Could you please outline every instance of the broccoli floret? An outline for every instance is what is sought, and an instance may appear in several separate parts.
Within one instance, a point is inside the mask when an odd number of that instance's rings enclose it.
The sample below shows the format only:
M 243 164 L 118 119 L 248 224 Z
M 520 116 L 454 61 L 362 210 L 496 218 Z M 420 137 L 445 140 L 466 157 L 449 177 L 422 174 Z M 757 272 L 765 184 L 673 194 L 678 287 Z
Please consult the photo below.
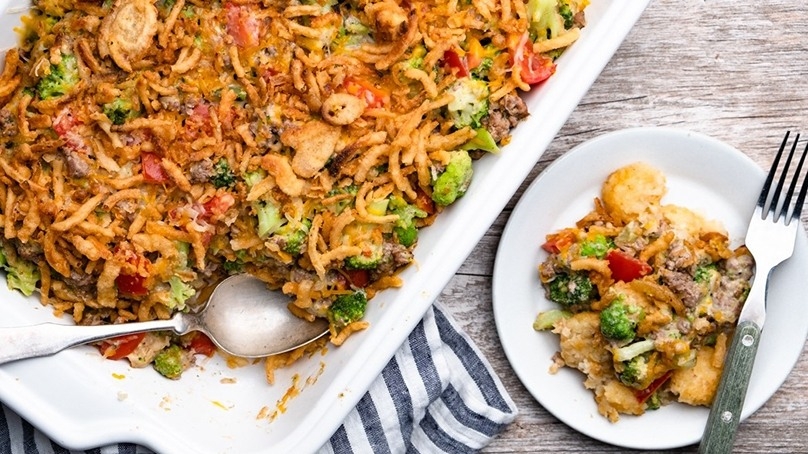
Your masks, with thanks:
M 7 283 L 9 288 L 18 290 L 26 296 L 31 296 L 36 289 L 36 286 L 40 279 L 40 273 L 38 268 L 32 263 L 28 261 L 20 260 L 13 266 L 7 267 Z
M 243 272 L 244 266 L 243 262 L 235 261 L 231 261 L 227 260 L 222 265 L 223 269 L 230 275 L 239 273 Z
M 181 271 L 188 268 L 190 249 L 190 243 L 180 241 L 176 241 L 175 244 L 177 248 L 178 255 L 177 260 L 177 269 Z
M 389 200 L 388 208 L 391 213 L 399 216 L 393 231 L 400 244 L 406 247 L 413 245 L 417 239 L 418 232 L 418 228 L 415 223 L 415 218 L 424 218 L 428 216 L 427 212 L 407 203 L 403 198 L 395 196 Z
M 608 339 L 617 341 L 628 342 L 633 340 L 636 335 L 636 329 L 639 321 L 643 315 L 642 309 L 632 304 L 625 302 L 625 298 L 621 297 L 611 302 L 606 308 L 601 311 L 600 316 L 601 333 Z
M 699 266 L 696 270 L 694 276 L 694 280 L 698 283 L 707 285 L 711 283 L 716 276 L 717 278 L 719 274 L 717 270 L 717 266 L 713 263 L 705 265 Z
M 424 57 L 427 52 L 425 47 L 421 45 L 417 45 L 413 50 L 407 62 L 407 66 L 411 68 L 420 69 L 423 67 L 423 63 Z
M 533 34 L 540 38 L 551 39 L 557 37 L 560 31 L 564 29 L 564 19 L 559 13 L 559 4 L 558 0 L 528 0 L 527 7 L 527 11 L 530 22 L 530 29 Z
M 470 125 L 474 129 L 481 127 L 481 120 L 489 113 L 489 88 L 485 81 L 472 78 L 466 77 L 458 80 L 446 91 L 455 97 L 447 106 L 448 113 L 457 128 L 462 128 Z
M 246 101 L 247 97 L 247 92 L 242 86 L 234 84 L 230 85 L 229 89 L 233 91 L 236 95 L 236 101 L 240 101 L 241 102 Z
M 482 127 L 475 130 L 476 134 L 475 137 L 461 147 L 464 150 L 480 150 L 492 153 L 499 153 L 500 150 L 493 137 L 487 129 Z
M 245 263 L 248 259 L 248 255 L 247 251 L 242 249 L 235 252 L 235 260 L 227 260 L 222 263 L 223 269 L 229 274 L 235 274 L 240 273 L 244 271 Z
M 472 159 L 466 150 L 459 150 L 451 152 L 451 157 L 449 162 L 444 171 L 438 177 L 433 185 L 433 191 L 432 198 L 438 205 L 447 206 L 451 204 L 458 198 L 464 195 L 470 184 L 473 172 Z
M 19 258 L 12 252 L 8 253 L 4 250 L 5 244 L 0 242 L 0 267 L 6 271 L 6 276 L 8 288 L 12 290 L 18 290 L 26 296 L 31 296 L 36 289 L 36 286 L 40 279 L 40 273 L 38 267 L 33 263 Z
M 559 309 L 552 309 L 538 313 L 533 323 L 533 329 L 537 331 L 541 331 L 553 329 L 555 324 L 560 320 L 568 318 L 572 316 L 572 313 L 568 311 Z
M 615 350 L 613 354 L 615 361 L 622 362 L 628 361 L 639 355 L 641 355 L 655 349 L 654 341 L 650 339 L 644 339 L 642 340 L 622 347 Z
M 652 377 L 648 359 L 645 355 L 639 355 L 627 361 L 620 363 L 621 371 L 617 374 L 620 381 L 627 386 L 638 389 L 645 389 L 650 383 Z
M 196 294 L 196 290 L 192 286 L 187 283 L 182 281 L 176 274 L 169 279 L 170 293 L 168 308 L 174 310 L 184 310 L 186 306 L 186 301 L 194 295 Z
M 343 47 L 347 49 L 352 49 L 358 47 L 364 43 L 371 41 L 371 29 L 360 21 L 356 16 L 350 15 L 345 17 L 342 25 L 338 31 L 336 38 L 333 40 L 332 45 L 336 47 Z
M 311 220 L 305 219 L 294 226 L 291 222 L 286 224 L 276 231 L 273 238 L 284 252 L 295 256 L 301 253 L 306 241 L 311 225 Z
M 232 186 L 235 182 L 236 178 L 227 160 L 222 157 L 214 166 L 214 174 L 210 180 L 216 188 L 222 188 Z
M 405 227 L 398 226 L 394 227 L 394 232 L 398 241 L 402 246 L 409 247 L 415 243 L 417 239 L 418 233 L 418 229 L 413 223 Z
M 246 185 L 250 188 L 262 180 L 266 177 L 266 173 L 263 169 L 259 169 L 254 171 L 243 174 L 243 178 Z
M 283 248 L 282 246 L 283 251 L 292 255 L 299 255 L 301 252 L 308 234 L 309 226 L 294 231 L 292 234 L 287 236 Z
M 572 11 L 568 3 L 562 0 L 560 0 L 558 4 L 558 11 L 564 22 L 563 23 L 565 29 L 571 29 L 574 25 L 574 16 Z
M 103 112 L 114 125 L 122 125 L 128 120 L 135 117 L 137 114 L 134 104 L 129 100 L 122 98 L 117 98 L 112 102 L 103 105 Z
M 257 232 L 259 237 L 263 238 L 279 229 L 285 220 L 280 210 L 279 206 L 271 201 L 260 201 L 254 203 L 253 206 L 256 212 L 258 220 L 258 225 Z
M 494 61 L 492 57 L 483 57 L 478 66 L 471 70 L 472 77 L 479 79 L 484 79 L 488 78 L 488 74 L 490 70 L 493 66 Z
M 156 4 L 158 7 L 167 11 L 171 10 L 176 2 L 176 0 L 158 0 Z
M 349 15 L 344 19 L 343 26 L 346 32 L 352 34 L 370 34 L 371 29 L 360 21 L 357 17 L 352 15 Z
M 195 13 L 195 9 L 193 5 L 187 5 L 182 9 L 181 13 L 182 17 L 189 19 L 194 17 L 196 15 Z
M 364 291 L 359 290 L 350 294 L 340 295 L 336 297 L 328 309 L 328 318 L 331 323 L 339 327 L 345 326 L 351 323 L 363 319 L 367 305 L 367 297 Z
M 343 197 L 338 197 L 337 201 L 333 206 L 329 205 L 336 214 L 339 214 L 346 208 L 353 205 L 358 190 L 358 186 L 352 184 L 347 186 L 332 189 L 326 194 L 326 198 L 330 198 L 340 196 L 345 196 Z
M 609 250 L 615 247 L 614 243 L 611 239 L 607 238 L 603 235 L 597 235 L 591 240 L 583 242 L 580 246 L 580 255 L 587 257 L 595 257 L 599 259 L 604 258 Z
M 416 57 L 414 56 L 407 60 L 407 66 L 416 69 L 421 69 L 423 66 L 423 57 Z
M 384 257 L 383 247 L 381 244 L 369 243 L 360 254 L 345 258 L 345 265 L 347 269 L 361 269 L 370 270 L 378 267 Z
M 74 55 L 70 54 L 63 54 L 58 64 L 51 64 L 50 69 L 48 74 L 41 78 L 37 85 L 37 92 L 42 100 L 45 100 L 65 95 L 78 83 L 79 77 L 77 61 Z
M 177 345 L 172 344 L 172 345 L 158 353 L 154 360 L 153 366 L 156 371 L 167 378 L 174 379 L 178 379 L 181 375 L 184 369 L 185 363 L 185 356 L 182 348 Z
M 659 409 L 662 405 L 662 400 L 658 392 L 654 392 L 651 396 L 647 398 L 645 402 L 646 406 L 646 410 L 655 410 Z
M 548 299 L 557 303 L 565 307 L 589 303 L 597 297 L 597 289 L 590 279 L 587 273 L 583 272 L 559 273 L 554 279 L 546 284 L 546 292 Z

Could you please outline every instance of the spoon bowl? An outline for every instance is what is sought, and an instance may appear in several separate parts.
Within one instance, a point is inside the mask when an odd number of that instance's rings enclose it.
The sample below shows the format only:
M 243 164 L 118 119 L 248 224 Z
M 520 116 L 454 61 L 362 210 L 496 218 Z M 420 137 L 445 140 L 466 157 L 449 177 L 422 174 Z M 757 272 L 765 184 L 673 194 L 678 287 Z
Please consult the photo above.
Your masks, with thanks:
M 70 347 L 128 334 L 153 331 L 172 331 L 179 335 L 194 331 L 204 332 L 221 350 L 235 356 L 249 358 L 263 357 L 290 351 L 316 340 L 328 332 L 328 322 L 323 319 L 308 322 L 293 315 L 288 308 L 289 299 L 279 292 L 270 290 L 265 283 L 247 273 L 228 277 L 212 288 L 202 292 L 197 300 L 205 302 L 197 312 L 179 312 L 170 319 L 109 325 L 79 326 L 51 323 L 19 327 L 0 328 L 0 364 L 22 359 L 50 355 Z
M 268 290 L 264 282 L 248 274 L 241 274 L 228 277 L 213 288 L 205 306 L 197 313 L 181 313 L 177 316 L 189 326 L 184 331 L 198 330 L 207 334 L 216 345 L 226 352 L 236 356 L 249 358 L 264 357 L 292 350 L 315 340 L 328 332 L 328 323 L 323 319 L 317 319 L 313 322 L 306 321 L 294 315 L 287 307 L 289 299 L 280 293 Z

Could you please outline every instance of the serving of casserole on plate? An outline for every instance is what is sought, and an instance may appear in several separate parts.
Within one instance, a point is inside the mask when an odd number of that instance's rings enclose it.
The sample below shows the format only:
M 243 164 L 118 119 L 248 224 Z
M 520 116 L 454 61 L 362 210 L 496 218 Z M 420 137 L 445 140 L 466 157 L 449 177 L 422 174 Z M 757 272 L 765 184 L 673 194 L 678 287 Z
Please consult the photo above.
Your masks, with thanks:
M 128 169 L 86 139 L 81 130 L 92 123 L 104 132 L 99 141 L 122 141 L 123 147 L 168 142 L 183 132 L 191 153 L 204 154 L 215 136 L 239 115 L 238 103 L 251 102 L 279 75 L 268 66 L 265 79 L 239 66 L 240 51 L 253 45 L 253 11 L 244 6 L 224 5 L 233 44 L 215 61 L 233 70 L 233 84 L 212 88 L 201 76 L 177 79 L 175 86 L 219 99 L 216 115 L 202 102 L 176 106 L 171 87 L 148 75 L 130 87 L 110 85 L 97 113 L 58 109 L 59 101 L 87 71 L 103 73 L 110 70 L 92 59 L 79 38 L 72 44 L 81 60 L 75 63 L 65 51 L 51 52 L 30 70 L 38 80 L 22 79 L 21 102 L 36 102 L 41 114 L 30 117 L 24 129 L 48 128 L 50 122 L 54 136 L 29 152 L 62 146 L 65 158 L 31 170 L 34 186 L 62 174 L 81 181 L 93 167 L 82 154 L 92 149 L 98 165 L 120 177 L 108 185 L 121 193 L 141 183 L 173 188 L 192 195 L 192 204 L 156 197 L 154 217 L 164 213 L 182 232 L 134 215 L 124 221 L 135 251 L 121 248 L 104 249 L 90 233 L 110 236 L 120 224 L 89 221 L 112 218 L 126 195 L 105 207 L 93 184 L 53 187 L 76 195 L 71 214 L 57 218 L 47 232 L 68 232 L 58 239 L 43 237 L 44 254 L 54 271 L 77 280 L 77 269 L 98 277 L 98 305 L 75 305 L 76 295 L 68 284 L 49 278 L 54 305 L 80 323 L 160 316 L 160 309 L 185 302 L 198 276 L 208 270 L 206 249 L 222 250 L 220 268 L 238 268 L 257 273 L 266 272 L 267 263 L 250 247 L 267 247 L 282 262 L 301 252 L 288 249 L 290 236 L 273 240 L 287 229 L 306 230 L 308 276 L 285 288 L 303 314 L 330 317 L 334 340 L 341 344 L 343 330 L 356 331 L 343 346 L 302 359 L 289 368 L 274 371 L 275 386 L 267 386 L 261 367 L 237 367 L 220 356 L 200 359 L 176 381 L 166 380 L 149 369 L 131 369 L 126 362 L 104 360 L 94 348 L 80 348 L 48 358 L 5 365 L 0 371 L 0 398 L 62 445 L 81 449 L 118 441 L 138 442 L 163 452 L 193 449 L 256 451 L 263 448 L 312 450 L 322 445 L 374 379 L 518 187 L 643 10 L 645 2 L 597 2 L 586 9 L 586 23 L 573 46 L 558 59 L 554 75 L 524 96 L 530 116 L 500 153 L 475 161 L 473 180 L 462 198 L 451 197 L 456 185 L 425 168 L 423 178 L 401 179 L 397 163 L 419 158 L 384 154 L 386 160 L 356 159 L 350 152 L 328 160 L 301 151 L 308 140 L 339 141 L 333 130 L 358 120 L 356 109 L 383 119 L 385 114 L 372 106 L 386 95 L 343 76 L 344 97 L 304 98 L 304 107 L 320 106 L 324 123 L 303 122 L 297 134 L 281 134 L 280 141 L 311 160 L 265 154 L 254 168 L 248 152 L 249 144 L 275 146 L 258 125 L 233 128 L 247 148 L 212 153 L 210 163 L 182 172 L 182 158 L 142 145 L 134 167 Z M 359 292 L 357 279 L 377 250 L 411 246 L 409 226 L 393 223 L 401 219 L 402 200 L 388 195 L 406 194 L 405 205 L 417 201 L 419 188 L 409 182 L 423 181 L 442 214 L 419 233 L 411 265 L 396 277 L 404 286 L 379 292 L 370 301 L 362 324 L 338 319 L 310 302 L 315 290 L 332 299 Z M 158 21 L 194 21 L 194 2 L 128 2 L 100 6 L 115 12 L 96 24 L 90 18 L 73 24 L 76 34 L 97 28 L 103 37 L 97 54 L 125 72 L 137 72 L 161 55 L 148 56 L 138 42 L 141 35 L 168 42 Z M 466 99 L 464 106 L 442 103 L 455 129 L 445 131 L 454 149 L 476 139 L 471 149 L 489 148 L 495 125 L 479 125 L 474 98 L 483 89 L 476 83 L 455 85 L 454 99 Z M 302 203 L 281 204 L 313 189 L 306 178 L 327 166 L 331 175 L 362 175 L 358 189 L 340 185 L 339 178 L 316 182 L 324 195 L 356 197 L 356 216 L 366 223 L 350 235 L 351 216 L 328 215 Z M 8 326 L 51 320 L 52 310 L 10 291 L 0 313 Z M 202 58 L 208 36 L 202 27 L 198 35 L 187 37 L 171 72 L 186 73 Z M 453 71 L 446 84 L 454 84 L 482 65 L 472 48 L 441 54 Z M 336 18 L 333 14 L 300 6 L 284 18 L 301 33 L 316 29 L 308 16 Z M 5 4 L 3 43 L 12 44 L 26 4 Z M 60 24 L 55 9 L 36 23 L 37 33 L 24 37 L 34 43 Z M 141 114 L 174 110 L 188 115 L 180 132 L 166 117 L 146 123 Z M 412 61 L 402 74 L 430 91 L 434 87 L 422 78 L 421 62 Z M 273 53 L 262 56 L 289 71 L 294 84 L 315 76 L 292 65 L 286 69 Z M 244 191 L 247 218 L 228 212 L 234 201 L 230 192 Z M 220 245 L 210 226 L 219 223 L 241 233 Z M 364 39 L 361 24 L 334 28 L 345 39 Z M 448 174 L 460 152 L 435 156 L 442 164 L 433 171 Z M 389 273 L 371 274 L 380 289 L 398 284 Z M 110 291 L 130 294 L 132 307 L 110 302 Z M 114 264 L 98 270 L 75 258 L 83 255 Z M 20 231 L 31 238 L 37 227 L 32 215 L 21 221 Z M 526 59 L 522 37 L 511 42 L 514 60 Z M 402 18 L 393 7 L 386 16 L 377 10 L 377 25 Z M 527 65 L 524 75 L 540 78 L 540 67 Z M 331 270 L 342 271 L 342 286 L 327 277 Z M 5 172 L 25 186 L 25 171 Z M 172 251 L 160 237 L 187 244 Z M 427 219 L 430 211 L 418 206 L 414 218 Z M 368 147 L 384 144 L 378 136 L 366 138 Z M 369 225 L 391 224 L 377 236 Z M 372 57 L 378 70 L 386 68 L 384 57 Z M 503 85 L 489 84 L 492 98 Z M 129 14 L 152 21 L 126 21 Z M 316 236 L 329 225 L 331 237 Z M 138 128 L 151 131 L 146 136 L 131 133 Z M 149 98 L 149 89 L 162 94 L 160 99 Z M 274 112 L 265 113 L 271 131 Z M 406 33 L 406 28 L 391 27 L 391 33 Z M 317 46 L 305 39 L 299 46 Z M 46 10 L 56 3 L 41 3 Z M 220 109 L 228 101 L 233 109 Z
M 525 387 L 541 405 L 560 420 L 581 433 L 609 444 L 635 449 L 670 449 L 697 443 L 702 436 L 709 412 L 706 401 L 697 406 L 674 402 L 651 411 L 635 411 L 641 416 L 621 415 L 619 420 L 610 420 L 601 413 L 592 389 L 585 388 L 586 375 L 570 367 L 559 368 L 555 358 L 561 348 L 558 335 L 534 330 L 532 323 L 538 313 L 559 307 L 546 297 L 538 267 L 550 254 L 541 248 L 546 235 L 573 224 L 591 210 L 606 178 L 617 169 L 640 161 L 661 171 L 667 181 L 667 191 L 662 199 L 662 204 L 681 206 L 724 225 L 732 249 L 742 246 L 748 223 L 765 176 L 764 171 L 740 151 L 713 138 L 685 130 L 651 127 L 613 131 L 586 142 L 567 152 L 545 169 L 527 189 L 514 210 L 503 233 L 495 261 L 493 284 L 493 307 L 498 333 L 508 360 Z M 802 233 L 797 239 L 794 257 L 773 272 L 767 306 L 767 329 L 762 336 L 741 418 L 745 419 L 760 408 L 780 387 L 798 360 L 808 335 L 808 308 L 800 299 L 800 284 L 808 277 L 806 236 Z M 708 380 L 693 386 L 700 392 L 709 392 Z M 568 177 L 572 172 L 577 176 L 573 181 Z M 630 398 L 647 397 L 639 393 Z M 610 351 L 605 357 L 613 359 Z

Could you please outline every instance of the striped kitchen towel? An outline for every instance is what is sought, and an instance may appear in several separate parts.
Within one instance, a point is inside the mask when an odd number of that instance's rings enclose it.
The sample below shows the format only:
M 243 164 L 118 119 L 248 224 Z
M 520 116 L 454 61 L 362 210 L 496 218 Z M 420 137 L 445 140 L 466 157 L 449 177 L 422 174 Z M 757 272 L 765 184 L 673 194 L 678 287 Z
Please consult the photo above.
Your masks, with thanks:
M 490 365 L 470 339 L 457 325 L 440 303 L 436 302 L 413 331 L 341 426 L 319 453 L 473 453 L 485 446 L 515 418 L 517 411 L 515 405 Z M 0 454 L 50 454 L 75 453 L 52 442 L 41 432 L 3 405 L 0 409 Z M 123 443 L 80 452 L 103 454 L 145 454 L 153 452 L 144 447 Z

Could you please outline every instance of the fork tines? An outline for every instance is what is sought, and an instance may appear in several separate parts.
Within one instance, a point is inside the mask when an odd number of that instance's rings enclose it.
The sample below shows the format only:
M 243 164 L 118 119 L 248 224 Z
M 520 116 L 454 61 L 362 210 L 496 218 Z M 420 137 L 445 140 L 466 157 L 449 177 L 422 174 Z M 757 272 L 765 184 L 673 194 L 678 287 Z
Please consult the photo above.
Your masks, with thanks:
M 796 169 L 792 169 L 791 165 L 797 151 L 800 134 L 795 134 L 794 140 L 786 157 L 785 163 L 780 167 L 780 161 L 788 143 L 790 130 L 785 136 L 770 170 L 757 204 L 762 208 L 764 220 L 770 213 L 774 215 L 773 221 L 778 223 L 780 216 L 784 218 L 783 222 L 788 225 L 792 219 L 799 219 L 808 189 L 808 172 L 800 178 L 808 149 L 808 141 L 800 154 Z M 769 192 L 778 170 L 782 170 L 773 193 Z M 801 179 L 798 197 L 796 203 L 792 204 L 792 199 L 797 187 L 797 182 Z M 784 198 L 780 197 L 789 176 L 791 180 Z

